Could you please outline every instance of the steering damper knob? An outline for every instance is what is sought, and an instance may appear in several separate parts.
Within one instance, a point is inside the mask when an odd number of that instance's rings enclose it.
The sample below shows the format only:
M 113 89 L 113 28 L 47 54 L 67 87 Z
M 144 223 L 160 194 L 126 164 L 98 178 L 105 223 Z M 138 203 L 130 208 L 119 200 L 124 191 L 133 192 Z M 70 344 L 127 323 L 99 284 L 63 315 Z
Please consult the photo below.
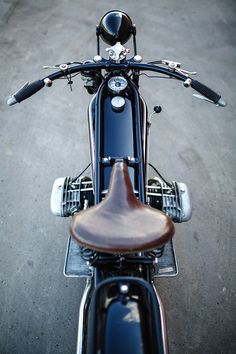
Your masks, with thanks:
M 155 114 L 156 113 L 160 113 L 162 111 L 162 107 L 160 106 L 155 106 L 154 109 Z

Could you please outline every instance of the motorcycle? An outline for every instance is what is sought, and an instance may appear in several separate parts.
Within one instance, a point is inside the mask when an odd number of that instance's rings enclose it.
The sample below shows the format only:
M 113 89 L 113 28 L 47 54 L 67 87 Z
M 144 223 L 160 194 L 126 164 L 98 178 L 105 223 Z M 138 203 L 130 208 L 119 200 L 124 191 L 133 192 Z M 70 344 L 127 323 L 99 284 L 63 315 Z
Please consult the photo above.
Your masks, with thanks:
M 97 53 L 92 60 L 82 62 L 69 62 L 44 68 L 59 70 L 31 84 L 27 83 L 8 99 L 8 104 L 13 105 L 27 99 L 45 86 L 50 88 L 55 80 L 65 78 L 72 89 L 74 76 L 80 74 L 85 88 L 93 96 L 88 107 L 88 121 L 91 161 L 87 167 L 76 177 L 64 177 L 56 179 L 53 185 L 51 197 L 51 210 L 54 215 L 64 217 L 71 217 L 70 232 L 65 261 L 64 274 L 70 277 L 85 277 L 87 281 L 80 305 L 77 347 L 77 354 L 116 354 L 120 353 L 151 354 L 168 354 L 168 347 L 164 308 L 154 282 L 155 278 L 176 276 L 178 271 L 172 239 L 175 231 L 174 224 L 189 221 L 192 214 L 189 192 L 185 183 L 173 181 L 167 182 L 156 168 L 149 163 L 149 142 L 152 116 L 161 112 L 161 106 L 155 106 L 150 117 L 144 99 L 139 92 L 139 79 L 143 72 L 153 72 L 157 75 L 150 77 L 181 80 L 185 87 L 191 87 L 197 91 L 196 97 L 223 107 L 227 104 L 218 94 L 191 77 L 197 73 L 181 69 L 181 63 L 170 60 L 159 60 L 144 64 L 137 51 L 136 38 L 136 28 L 129 16 L 122 11 L 112 10 L 105 14 L 96 28 L 97 44 Z M 108 60 L 101 56 L 100 39 L 110 46 L 107 50 Z M 129 50 L 123 46 L 133 36 L 133 55 L 128 59 Z M 154 170 L 155 176 L 148 179 L 148 170 L 149 166 Z M 84 175 L 90 167 L 90 176 Z

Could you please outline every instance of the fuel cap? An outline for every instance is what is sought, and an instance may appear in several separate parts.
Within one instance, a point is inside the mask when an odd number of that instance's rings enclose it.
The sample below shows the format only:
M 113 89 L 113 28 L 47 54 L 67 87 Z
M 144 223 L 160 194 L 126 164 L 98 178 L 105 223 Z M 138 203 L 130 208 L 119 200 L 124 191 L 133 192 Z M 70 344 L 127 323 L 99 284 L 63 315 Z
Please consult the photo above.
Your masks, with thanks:
M 112 107 L 114 111 L 118 111 L 118 112 L 123 110 L 125 105 L 125 99 L 123 97 L 119 96 L 116 96 L 112 98 L 111 103 Z

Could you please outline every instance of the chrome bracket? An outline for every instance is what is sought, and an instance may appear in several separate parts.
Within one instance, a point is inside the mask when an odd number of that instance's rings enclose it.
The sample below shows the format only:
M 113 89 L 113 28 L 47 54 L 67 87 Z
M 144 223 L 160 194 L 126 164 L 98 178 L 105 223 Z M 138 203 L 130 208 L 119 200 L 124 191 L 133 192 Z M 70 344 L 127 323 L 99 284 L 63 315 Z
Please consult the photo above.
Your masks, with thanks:
M 127 49 L 123 46 L 122 46 L 120 42 L 117 42 L 115 45 L 109 48 L 106 48 L 106 50 L 109 54 L 109 59 L 117 63 L 120 63 L 120 61 L 126 58 L 127 53 L 131 52 L 129 51 L 131 50 Z
M 68 64 L 60 64 L 59 69 L 60 67 L 60 70 L 64 72 L 68 70 Z
M 162 61 L 161 59 L 162 64 L 168 65 L 169 70 L 172 72 L 176 71 L 177 72 L 187 77 L 189 77 L 189 75 L 195 75 L 198 73 L 194 71 L 189 71 L 182 69 L 180 69 L 181 65 L 181 63 L 180 62 L 170 61 L 172 60 L 167 60 L 163 59 Z

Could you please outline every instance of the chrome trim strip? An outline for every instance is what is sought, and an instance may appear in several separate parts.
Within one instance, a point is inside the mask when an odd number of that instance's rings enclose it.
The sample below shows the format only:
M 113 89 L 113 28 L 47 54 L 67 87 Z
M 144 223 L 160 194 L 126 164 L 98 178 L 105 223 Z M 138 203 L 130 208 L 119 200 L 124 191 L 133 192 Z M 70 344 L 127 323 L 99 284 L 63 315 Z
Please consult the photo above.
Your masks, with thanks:
M 88 113 L 88 118 L 89 132 L 90 150 L 92 166 L 92 178 L 94 182 L 95 161 L 95 139 L 93 129 L 93 119 L 92 107 L 93 103 L 96 98 L 96 93 L 92 98 L 89 104 Z
M 145 181 L 149 180 L 148 179 L 148 170 L 149 152 L 149 141 L 150 131 L 150 127 L 147 126 L 148 117 L 147 110 L 147 105 L 143 97 L 140 94 L 140 98 L 143 104 L 144 111 L 143 114 L 143 124 L 142 129 L 143 147 L 143 154 L 145 161 Z
M 168 342 L 166 326 L 165 314 L 163 304 L 159 295 L 157 292 L 157 291 L 153 282 L 152 281 L 152 285 L 159 305 L 160 310 L 161 322 L 162 338 L 163 342 L 163 346 L 164 354 L 168 354 L 169 353 L 168 348 Z
M 66 277 L 68 277 L 68 275 L 66 273 L 66 266 L 68 258 L 69 251 L 70 241 L 70 237 L 69 235 L 67 242 L 66 253 L 64 263 L 63 271 L 63 275 Z
M 86 309 L 88 302 L 89 297 L 89 293 L 91 289 L 92 283 L 90 279 L 87 279 L 86 284 L 83 295 L 81 300 L 79 314 L 78 330 L 77 345 L 76 354 L 83 354 L 84 352 L 84 329 L 85 315 Z

